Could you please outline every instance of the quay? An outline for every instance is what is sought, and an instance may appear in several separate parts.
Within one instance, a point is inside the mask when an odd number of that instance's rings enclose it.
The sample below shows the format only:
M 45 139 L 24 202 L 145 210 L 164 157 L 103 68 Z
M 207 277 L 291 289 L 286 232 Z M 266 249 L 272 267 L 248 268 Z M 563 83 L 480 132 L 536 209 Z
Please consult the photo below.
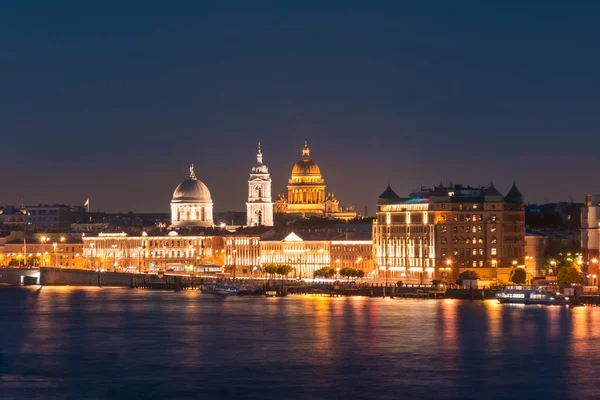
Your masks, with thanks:
M 243 283 L 263 289 L 248 294 L 263 294 L 267 291 L 274 291 L 288 295 L 300 295 L 338 297 L 356 296 L 375 297 L 388 297 L 398 299 L 443 299 L 478 300 L 493 299 L 496 291 L 488 289 L 475 289 L 456 287 L 411 284 L 400 286 L 392 286 L 381 283 L 345 281 L 329 282 L 307 282 L 295 280 L 238 279 L 222 278 L 210 278 L 186 275 L 161 275 L 73 269 L 43 267 L 41 268 L 0 268 L 0 284 L 56 286 L 60 285 L 114 287 L 123 287 L 150 290 L 202 290 L 203 284 L 214 285 L 220 283 L 236 285 Z M 600 305 L 600 293 L 584 293 L 581 297 L 581 304 Z

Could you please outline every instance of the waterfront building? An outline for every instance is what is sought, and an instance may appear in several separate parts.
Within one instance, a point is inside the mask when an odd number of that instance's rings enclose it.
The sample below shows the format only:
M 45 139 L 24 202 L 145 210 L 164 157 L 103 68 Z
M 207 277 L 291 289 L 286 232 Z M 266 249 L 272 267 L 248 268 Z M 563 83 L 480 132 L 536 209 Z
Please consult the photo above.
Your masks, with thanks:
M 339 202 L 333 193 L 326 194 L 326 186 L 320 169 L 316 162 L 312 160 L 307 142 L 305 142 L 302 152 L 302 157 L 294 166 L 287 187 L 288 191 L 287 198 L 280 193 L 275 203 L 275 212 L 279 213 L 298 214 L 305 216 L 316 215 L 342 219 L 352 219 L 357 216 L 355 209 L 340 210 Z
M 224 239 L 225 246 L 224 249 L 224 271 L 230 275 L 235 277 L 240 276 L 259 276 L 262 274 L 261 261 L 261 250 L 260 246 L 261 240 L 261 236 L 259 232 L 250 232 L 242 231 L 238 233 L 227 235 Z
M 299 233 L 291 232 L 289 233 L 281 233 L 265 240 L 261 240 L 260 244 L 261 264 L 289 264 L 293 269 L 294 276 L 301 278 L 314 278 L 314 271 L 323 267 L 330 267 L 330 249 L 331 243 L 328 237 L 306 233 Z
M 203 182 L 197 179 L 194 169 L 194 164 L 192 164 L 189 170 L 189 178 L 178 185 L 173 194 L 171 205 L 171 225 L 176 228 L 183 227 L 213 227 L 213 203 L 209 189 Z
M 373 257 L 373 241 L 370 234 L 367 235 L 358 233 L 353 234 L 349 232 L 337 238 L 331 240 L 330 249 L 330 265 L 338 270 L 345 268 L 359 269 L 365 272 L 365 278 L 377 278 L 378 272 Z
M 587 269 L 588 274 L 596 277 L 600 277 L 599 263 L 600 253 L 599 255 L 600 243 L 600 195 L 586 195 L 585 205 L 581 211 L 581 226 L 580 237 L 581 235 L 582 260 Z
M 151 271 L 159 269 L 181 271 L 191 271 L 205 264 L 223 265 L 223 256 L 224 252 L 223 237 L 219 236 L 206 236 L 202 234 L 186 231 L 180 232 L 174 230 L 166 232 L 155 232 L 130 235 L 124 232 L 118 233 L 103 233 L 83 236 L 83 250 L 86 268 L 95 269 L 101 268 L 106 269 Z
M 373 248 L 376 261 L 385 276 L 411 283 L 427 283 L 436 279 L 454 282 L 464 270 L 475 269 L 483 280 L 507 280 L 513 266 L 524 266 L 525 229 L 523 196 L 514 183 L 505 197 L 492 184 L 488 187 L 475 188 L 459 185 L 439 186 L 432 189 L 423 188 L 402 199 L 388 186 L 378 199 L 377 218 L 373 225 Z
M 252 168 L 248 182 L 248 202 L 246 203 L 247 209 L 247 226 L 273 226 L 273 205 L 271 191 L 271 180 L 268 168 L 263 162 L 263 157 L 259 141 L 256 161 L 256 165 Z
M 544 270 L 544 266 L 545 252 L 550 242 L 550 238 L 548 235 L 536 232 L 527 231 L 525 234 L 525 268 L 529 276 L 536 277 L 541 277 L 545 275 Z
M 21 232 L 14 232 L 2 247 L 3 256 L 1 258 L 6 260 L 6 265 L 10 264 L 36 267 L 47 266 L 66 268 L 84 268 L 83 247 L 83 243 L 79 235 L 36 234 L 25 238 Z

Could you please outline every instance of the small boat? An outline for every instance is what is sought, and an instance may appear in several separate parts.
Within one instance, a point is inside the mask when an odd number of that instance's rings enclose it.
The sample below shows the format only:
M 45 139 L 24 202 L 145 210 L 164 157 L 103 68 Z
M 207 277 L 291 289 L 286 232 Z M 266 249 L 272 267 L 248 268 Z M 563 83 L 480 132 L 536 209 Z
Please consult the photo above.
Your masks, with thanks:
M 544 287 L 540 287 L 520 285 L 509 285 L 502 291 L 496 292 L 496 298 L 500 304 L 528 304 L 551 305 L 566 305 L 571 304 L 571 299 L 556 292 L 549 290 Z
M 210 293 L 227 296 L 233 295 L 237 295 L 240 291 L 241 287 L 237 286 L 220 284 L 215 286 L 213 291 Z

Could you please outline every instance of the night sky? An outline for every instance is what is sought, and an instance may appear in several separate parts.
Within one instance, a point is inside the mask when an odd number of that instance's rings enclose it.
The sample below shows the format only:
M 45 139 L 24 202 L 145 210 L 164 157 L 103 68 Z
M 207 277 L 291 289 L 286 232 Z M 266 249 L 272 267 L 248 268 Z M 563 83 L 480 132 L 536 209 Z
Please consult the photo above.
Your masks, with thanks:
M 4 3 L 0 15 L 0 133 L 2 141 L 0 204 L 81 203 L 90 196 L 93 210 L 116 211 L 167 212 L 174 187 L 188 176 L 189 163 L 195 162 L 197 177 L 210 187 L 216 211 L 245 210 L 248 174 L 255 160 L 257 140 L 262 142 L 265 162 L 272 173 L 274 193 L 284 192 L 293 164 L 299 159 L 306 139 L 328 185 L 342 203 L 373 212 L 377 198 L 389 181 L 400 196 L 420 186 L 451 182 L 486 186 L 491 180 L 505 193 L 515 179 L 528 202 L 583 200 L 586 193 L 600 192 L 597 152 L 600 147 L 600 7 L 597 2 L 494 2 L 442 1 L 338 2 L 332 3 L 297 1 L 181 2 L 23 1 Z

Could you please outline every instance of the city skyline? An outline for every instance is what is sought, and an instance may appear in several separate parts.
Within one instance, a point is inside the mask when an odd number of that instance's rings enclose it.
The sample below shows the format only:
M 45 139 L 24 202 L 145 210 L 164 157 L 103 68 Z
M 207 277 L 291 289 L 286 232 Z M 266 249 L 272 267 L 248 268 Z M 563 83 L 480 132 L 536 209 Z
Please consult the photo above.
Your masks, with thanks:
M 377 195 L 389 184 L 401 195 L 419 187 L 452 182 L 488 185 L 491 180 L 503 192 L 516 180 L 528 202 L 583 200 L 586 194 L 598 192 L 600 177 L 584 173 L 593 170 L 599 140 L 597 110 L 600 62 L 594 53 L 600 34 L 596 28 L 597 3 L 570 7 L 556 2 L 540 6 L 526 3 L 469 5 L 438 2 L 433 6 L 392 2 L 375 7 L 346 1 L 346 8 L 321 4 L 193 4 L 181 9 L 150 1 L 142 9 L 134 5 L 87 4 L 69 8 L 38 5 L 34 10 L 16 2 L 7 6 L 0 18 L 0 31 L 5 50 L 1 57 L 3 134 L 10 148 L 0 160 L 6 174 L 0 199 L 2 205 L 50 203 L 80 204 L 89 196 L 94 210 L 163 212 L 175 186 L 185 177 L 188 165 L 195 161 L 199 176 L 214 192 L 215 210 L 244 210 L 247 174 L 253 163 L 255 143 L 261 140 L 273 180 L 273 193 L 285 192 L 285 183 L 302 143 L 307 140 L 331 190 L 347 205 L 374 210 Z

